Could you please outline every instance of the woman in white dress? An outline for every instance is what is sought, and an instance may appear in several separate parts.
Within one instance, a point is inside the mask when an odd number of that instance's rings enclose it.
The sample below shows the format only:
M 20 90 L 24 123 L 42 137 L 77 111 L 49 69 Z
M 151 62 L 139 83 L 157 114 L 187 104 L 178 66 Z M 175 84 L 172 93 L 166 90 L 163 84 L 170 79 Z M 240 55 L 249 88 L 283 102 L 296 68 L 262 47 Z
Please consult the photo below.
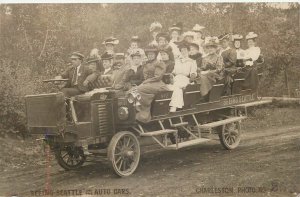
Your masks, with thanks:
M 197 66 L 196 61 L 189 58 L 189 52 L 190 48 L 189 43 L 182 41 L 184 42 L 177 43 L 179 49 L 181 53 L 181 57 L 175 60 L 175 64 L 173 72 L 172 72 L 174 76 L 174 81 L 173 85 L 170 86 L 170 89 L 174 91 L 173 92 L 170 104 L 170 112 L 175 112 L 178 108 L 182 108 L 184 106 L 183 95 L 183 89 L 192 81 L 196 78 L 197 74 Z

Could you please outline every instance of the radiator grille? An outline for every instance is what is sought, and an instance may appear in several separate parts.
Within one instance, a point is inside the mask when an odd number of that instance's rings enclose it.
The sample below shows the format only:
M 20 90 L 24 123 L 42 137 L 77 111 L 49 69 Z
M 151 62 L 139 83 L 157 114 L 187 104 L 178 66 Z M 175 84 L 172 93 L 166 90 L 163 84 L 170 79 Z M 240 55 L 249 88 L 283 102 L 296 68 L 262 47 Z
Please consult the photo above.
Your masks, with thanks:
M 99 103 L 97 104 L 98 112 L 98 127 L 100 135 L 104 135 L 108 133 L 108 115 L 107 110 L 106 103 Z

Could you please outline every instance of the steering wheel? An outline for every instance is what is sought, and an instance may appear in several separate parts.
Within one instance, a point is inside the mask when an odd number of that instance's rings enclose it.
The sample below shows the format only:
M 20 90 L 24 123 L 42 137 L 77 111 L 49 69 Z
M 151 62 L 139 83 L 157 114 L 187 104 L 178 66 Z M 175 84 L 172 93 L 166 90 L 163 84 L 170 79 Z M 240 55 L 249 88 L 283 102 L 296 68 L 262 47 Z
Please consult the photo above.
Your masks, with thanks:
M 52 79 L 43 80 L 44 83 L 51 83 L 55 85 L 56 85 L 56 86 L 59 90 L 65 87 L 66 83 L 70 80 L 68 79 L 54 79 L 56 78 Z

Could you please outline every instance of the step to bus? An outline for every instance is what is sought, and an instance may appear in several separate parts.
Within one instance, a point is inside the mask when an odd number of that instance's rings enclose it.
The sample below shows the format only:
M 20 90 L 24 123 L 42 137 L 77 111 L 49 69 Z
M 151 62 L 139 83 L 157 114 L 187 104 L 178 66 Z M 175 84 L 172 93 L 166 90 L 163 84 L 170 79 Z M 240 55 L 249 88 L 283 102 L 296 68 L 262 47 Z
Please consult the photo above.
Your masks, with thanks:
M 177 133 L 177 130 L 171 129 L 163 129 L 165 130 L 161 130 L 150 132 L 141 133 L 140 136 L 147 137 L 162 135 L 172 133 Z
M 241 116 L 237 117 L 233 117 L 222 120 L 217 121 L 201 125 L 198 125 L 198 128 L 205 129 L 213 128 L 219 126 L 220 126 L 231 123 L 236 122 L 242 120 L 246 118 L 246 116 Z
M 210 139 L 200 138 L 196 139 L 195 139 L 183 142 L 178 143 L 178 147 L 177 148 L 176 144 L 174 144 L 166 146 L 166 149 L 178 149 L 191 146 L 203 143 L 209 141 L 210 141 Z
M 272 103 L 272 100 L 259 100 L 261 101 L 256 101 L 243 104 L 235 105 L 236 108 L 243 108 L 248 107 L 261 105 L 265 104 Z

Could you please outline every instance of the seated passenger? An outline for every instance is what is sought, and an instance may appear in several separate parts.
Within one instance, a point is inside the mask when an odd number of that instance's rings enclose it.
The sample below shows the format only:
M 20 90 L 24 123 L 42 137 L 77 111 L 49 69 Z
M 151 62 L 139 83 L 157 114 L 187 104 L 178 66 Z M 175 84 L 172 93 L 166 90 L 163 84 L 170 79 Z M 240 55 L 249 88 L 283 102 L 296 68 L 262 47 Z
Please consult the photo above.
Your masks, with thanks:
M 203 26 L 201 26 L 197 24 L 193 27 L 192 31 L 195 32 L 194 43 L 198 44 L 199 48 L 199 52 L 203 55 L 201 56 L 204 56 L 204 48 L 203 50 L 204 41 L 203 30 L 206 28 Z
M 140 53 L 142 57 L 142 61 L 145 62 L 146 60 L 146 56 L 144 50 L 141 48 L 139 48 L 139 44 L 141 41 L 141 39 L 137 36 L 132 36 L 130 46 L 128 50 L 127 51 L 127 57 L 126 61 L 129 62 L 131 61 L 131 55 L 137 52 L 139 52 Z
M 245 75 L 245 79 L 244 88 L 249 88 L 253 90 L 256 90 L 258 85 L 258 78 L 257 73 L 258 75 L 257 66 L 258 64 L 263 62 L 263 60 L 261 60 L 261 52 L 260 48 L 256 46 L 256 40 L 255 40 L 258 36 L 258 35 L 252 32 L 249 32 L 246 36 L 247 43 L 248 45 L 248 49 L 245 50 L 245 56 L 246 61 L 245 62 L 246 68 L 244 68 Z
M 72 66 L 69 66 L 61 75 L 56 77 L 56 79 L 69 79 L 69 80 L 66 85 L 61 91 L 64 93 L 65 97 L 71 97 L 77 95 L 82 94 L 88 91 L 88 84 L 93 81 L 97 79 L 97 74 L 91 70 L 86 66 L 82 64 L 84 57 L 85 56 L 78 52 L 74 52 L 71 56 Z
M 174 60 L 174 56 L 172 52 L 172 48 L 170 47 L 166 47 L 168 48 L 163 48 L 159 49 L 159 53 L 161 57 L 163 63 L 164 62 L 166 65 L 166 73 L 172 73 L 172 72 L 174 68 L 175 63 Z
M 149 46 L 157 47 L 158 45 L 157 40 L 156 38 L 158 33 L 161 32 L 162 26 L 159 22 L 153 22 L 150 26 L 149 30 L 150 30 L 151 35 L 153 39 L 149 44 Z
M 103 72 L 104 70 L 102 64 L 103 63 L 99 60 L 101 59 L 95 56 L 91 56 L 93 57 L 88 57 L 86 61 L 86 63 L 89 69 L 94 72 Z
M 188 32 L 184 32 L 182 36 L 184 41 L 190 43 L 194 42 L 194 39 L 196 35 L 196 33 L 192 31 L 186 31 Z
M 174 74 L 174 84 L 170 86 L 170 89 L 174 91 L 173 92 L 170 104 L 170 112 L 174 112 L 178 109 L 176 108 L 181 108 L 184 106 L 183 95 L 183 88 L 184 88 L 192 81 L 196 78 L 197 74 L 197 66 L 195 61 L 189 58 L 189 53 L 190 47 L 189 43 L 188 43 L 184 41 L 177 44 L 181 53 L 181 57 L 179 59 L 175 60 L 175 64 L 174 69 L 172 73 Z
M 103 68 L 102 63 L 98 57 L 94 56 L 93 57 L 89 57 L 86 62 L 87 63 L 87 67 L 92 71 L 93 71 L 93 74 L 90 75 L 85 79 L 89 81 L 88 85 L 89 91 L 94 90 L 92 89 L 98 88 L 98 84 L 96 82 L 99 75 L 100 77 L 101 71 L 102 73 L 104 69 Z
M 110 54 L 106 52 L 107 53 L 102 54 L 101 57 L 102 63 L 104 70 L 102 73 L 102 75 L 111 75 L 113 74 L 113 70 L 112 68 L 114 61 L 114 55 L 112 54 Z
M 105 39 L 103 43 L 101 44 L 105 45 L 105 53 L 111 54 L 113 55 L 115 54 L 114 50 L 115 52 L 115 45 L 118 45 L 119 44 L 119 40 L 118 39 L 113 37 L 108 37 L 110 38 Z
M 253 32 L 249 32 L 246 36 L 247 43 L 248 47 L 249 48 L 245 50 L 246 58 L 247 60 L 245 64 L 247 65 L 245 66 L 250 66 L 254 65 L 259 58 L 261 54 L 261 52 L 260 48 L 256 46 L 256 38 L 259 36 Z
M 132 60 L 130 65 L 123 68 L 125 69 L 124 74 L 122 78 L 119 82 L 115 88 L 118 90 L 121 90 L 126 91 L 130 89 L 134 86 L 138 86 L 139 85 L 143 82 L 144 78 L 143 71 L 143 67 L 142 62 L 141 55 L 139 52 L 132 54 L 131 55 Z
M 233 45 L 235 49 L 237 58 L 235 59 L 237 59 L 236 63 L 236 67 L 244 67 L 245 65 L 244 66 L 245 52 L 246 51 L 241 48 L 241 41 L 243 38 L 243 36 L 238 34 L 236 34 L 232 36 Z
M 202 62 L 202 55 L 199 50 L 200 48 L 198 44 L 199 43 L 194 42 L 192 43 L 190 43 L 190 47 L 189 58 L 190 58 L 196 61 L 197 67 L 199 69 L 200 69 Z
M 98 47 L 98 43 L 96 42 L 94 43 L 93 44 L 93 48 L 90 52 L 90 56 L 89 54 L 90 57 L 95 57 L 99 59 L 100 59 L 99 51 Z
M 222 79 L 223 59 L 221 55 L 217 54 L 218 42 L 219 42 L 217 37 L 207 37 L 205 41 L 205 46 L 207 53 L 207 54 L 204 58 L 203 56 L 200 74 L 196 80 L 200 84 L 200 91 L 202 96 L 206 96 L 216 82 L 218 80 Z
M 125 73 L 128 68 L 128 64 L 125 63 L 125 54 L 123 53 L 116 53 L 115 56 L 114 63 L 112 69 L 113 67 L 113 89 L 119 90 L 124 88 L 124 84 L 123 79 Z
M 158 47 L 157 45 L 158 50 L 167 48 L 171 48 L 169 44 L 170 38 L 168 33 L 160 32 L 162 33 L 158 33 L 156 37 L 158 45 Z M 163 60 L 162 59 L 159 53 L 158 52 L 157 59 L 159 61 Z
M 137 110 L 136 119 L 142 122 L 146 122 L 150 121 L 151 117 L 151 111 L 150 113 L 151 105 L 151 104 L 155 96 L 158 92 L 165 91 L 169 90 L 167 86 L 162 80 L 163 77 L 166 71 L 166 65 L 162 62 L 156 61 L 156 57 L 158 53 L 157 51 L 149 52 L 149 50 L 146 54 L 148 55 L 148 61 L 144 66 L 144 77 L 145 81 L 144 81 L 136 88 L 137 92 L 141 95 L 141 97 L 139 101 L 140 105 L 138 107 L 137 105 Z M 155 52 L 155 56 L 151 55 Z
M 233 76 L 237 71 L 236 62 L 237 56 L 236 51 L 232 48 L 230 46 L 230 35 L 227 33 L 226 33 L 219 36 L 219 40 L 221 45 L 221 49 L 220 54 L 223 58 L 224 66 L 224 74 L 225 84 L 224 91 L 225 95 L 231 95 L 231 87 L 233 80 Z

